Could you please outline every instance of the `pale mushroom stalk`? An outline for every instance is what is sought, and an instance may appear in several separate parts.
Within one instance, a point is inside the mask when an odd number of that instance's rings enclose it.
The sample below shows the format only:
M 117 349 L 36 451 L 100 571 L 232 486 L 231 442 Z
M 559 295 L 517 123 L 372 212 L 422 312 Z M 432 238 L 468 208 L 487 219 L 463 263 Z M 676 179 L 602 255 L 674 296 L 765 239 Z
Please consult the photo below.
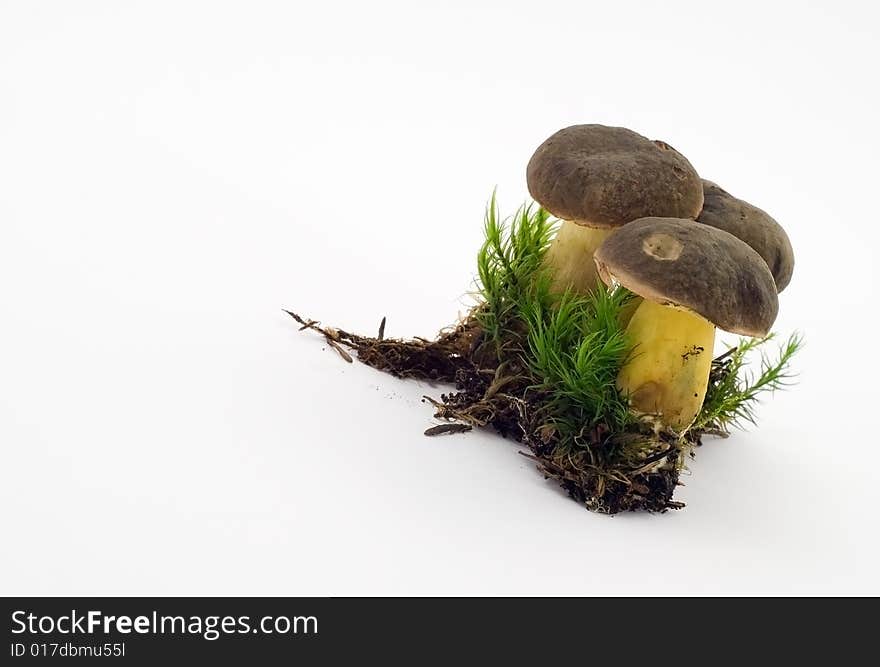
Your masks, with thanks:
M 550 270 L 554 292 L 562 292 L 569 288 L 578 293 L 587 293 L 595 288 L 599 279 L 594 261 L 585 261 L 585 258 L 592 258 L 596 250 L 612 231 L 611 229 L 600 229 L 588 227 L 569 221 L 562 221 L 555 238 L 546 253 L 545 264 Z
M 655 415 L 662 424 L 681 432 L 690 426 L 700 411 L 707 389 L 712 360 L 716 326 L 731 332 L 749 336 L 765 336 L 778 313 L 778 300 L 774 278 L 762 257 L 748 245 L 728 232 L 686 219 L 649 217 L 631 222 L 606 239 L 594 255 L 599 275 L 606 284 L 619 284 L 644 298 L 633 315 L 626 329 L 633 350 L 618 374 L 617 385 L 629 398 L 631 406 L 636 412 Z
M 701 409 L 707 390 L 715 337 L 715 326 L 706 319 L 688 310 L 643 300 L 626 326 L 629 338 L 635 345 L 631 358 L 621 370 L 617 379 L 617 387 L 629 397 L 633 408 L 640 412 L 663 415 L 664 422 L 676 430 L 682 430 L 691 424 Z

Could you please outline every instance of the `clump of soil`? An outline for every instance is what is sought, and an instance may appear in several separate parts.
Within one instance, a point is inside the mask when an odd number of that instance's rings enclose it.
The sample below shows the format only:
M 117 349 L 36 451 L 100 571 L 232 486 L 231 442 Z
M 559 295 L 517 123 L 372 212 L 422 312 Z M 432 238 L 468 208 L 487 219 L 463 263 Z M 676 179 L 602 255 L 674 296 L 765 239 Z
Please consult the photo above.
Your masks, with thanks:
M 626 511 L 662 512 L 683 507 L 673 496 L 685 458 L 700 441 L 701 432 L 688 432 L 684 439 L 648 423 L 629 433 L 612 433 L 602 422 L 581 436 L 582 445 L 574 449 L 559 447 L 559 440 L 546 409 L 546 397 L 532 387 L 533 383 L 514 355 L 499 362 L 498 355 L 488 353 L 478 321 L 472 314 L 454 328 L 444 331 L 434 340 L 416 338 L 409 340 L 384 338 L 384 317 L 376 337 L 363 336 L 328 327 L 285 310 L 304 329 L 316 330 L 348 363 L 354 360 L 347 350 L 354 351 L 359 361 L 396 377 L 421 379 L 451 385 L 455 389 L 436 398 L 424 397 L 435 409 L 434 417 L 444 422 L 426 430 L 424 435 L 433 436 L 463 432 L 476 427 L 487 427 L 529 448 L 523 454 L 533 460 L 545 478 L 556 480 L 572 498 L 594 511 L 611 514 Z M 630 445 L 639 455 L 620 457 L 619 452 Z M 713 364 L 714 377 L 720 377 L 724 358 Z

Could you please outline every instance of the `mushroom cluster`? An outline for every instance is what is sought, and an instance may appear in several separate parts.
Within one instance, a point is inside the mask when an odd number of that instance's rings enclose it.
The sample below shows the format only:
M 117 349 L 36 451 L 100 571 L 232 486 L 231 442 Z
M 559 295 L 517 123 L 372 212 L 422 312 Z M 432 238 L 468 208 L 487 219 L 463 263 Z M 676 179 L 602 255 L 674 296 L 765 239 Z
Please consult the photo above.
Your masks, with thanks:
M 693 423 L 705 398 L 713 354 L 716 327 L 745 336 L 766 337 L 778 313 L 778 294 L 790 283 L 794 262 L 792 247 L 784 229 L 763 210 L 736 198 L 712 182 L 701 179 L 687 158 L 663 141 L 652 141 L 628 129 L 598 125 L 576 125 L 556 132 L 538 147 L 527 166 L 527 186 L 534 200 L 563 222 L 545 257 L 556 290 L 586 293 L 602 285 L 622 286 L 640 297 L 625 326 L 634 349 L 617 378 L 617 386 L 629 399 L 633 411 L 656 416 L 665 426 L 681 432 Z

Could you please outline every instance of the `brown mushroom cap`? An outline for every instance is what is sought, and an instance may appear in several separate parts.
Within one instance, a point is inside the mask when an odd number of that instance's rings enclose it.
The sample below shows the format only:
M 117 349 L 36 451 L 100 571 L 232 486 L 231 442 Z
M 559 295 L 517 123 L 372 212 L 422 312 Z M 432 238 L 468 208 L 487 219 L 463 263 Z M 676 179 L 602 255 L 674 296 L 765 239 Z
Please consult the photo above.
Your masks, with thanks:
M 703 180 L 704 202 L 702 211 L 696 219 L 700 222 L 727 231 L 749 245 L 765 260 L 773 276 L 779 293 L 790 283 L 794 265 L 794 255 L 790 241 L 782 226 L 763 210 L 733 196 L 711 181 Z
M 663 141 L 652 141 L 628 129 L 593 124 L 572 126 L 558 131 L 540 145 L 527 165 L 527 184 L 532 197 L 558 218 L 586 226 L 600 228 L 614 228 L 641 217 L 660 216 L 696 218 L 703 204 L 703 191 L 699 176 L 685 157 Z
M 728 232 L 685 219 L 649 217 L 633 221 L 611 235 L 600 245 L 594 256 L 602 280 L 608 284 L 615 280 L 631 291 L 649 300 L 687 308 L 729 332 L 758 337 L 766 335 L 775 320 L 778 310 L 778 298 L 775 283 L 766 263 L 751 247 Z

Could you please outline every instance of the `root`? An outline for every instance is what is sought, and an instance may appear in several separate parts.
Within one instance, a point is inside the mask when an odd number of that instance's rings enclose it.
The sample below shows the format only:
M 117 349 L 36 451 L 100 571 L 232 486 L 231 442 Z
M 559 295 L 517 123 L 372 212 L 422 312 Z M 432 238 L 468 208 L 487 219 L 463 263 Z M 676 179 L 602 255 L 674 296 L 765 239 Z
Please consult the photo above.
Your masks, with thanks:
M 434 408 L 434 417 L 445 423 L 426 429 L 425 435 L 433 436 L 456 433 L 487 427 L 527 447 L 529 451 L 520 453 L 534 462 L 546 479 L 553 479 L 575 500 L 593 511 L 610 514 L 626 511 L 662 512 L 683 507 L 673 496 L 686 455 L 700 442 L 700 433 L 689 433 L 685 442 L 673 434 L 657 433 L 650 427 L 631 433 L 611 433 L 601 424 L 582 434 L 580 445 L 572 451 L 563 451 L 546 409 L 547 397 L 532 388 L 531 379 L 514 358 L 499 363 L 495 357 L 484 352 L 481 330 L 475 318 L 471 316 L 432 340 L 417 338 L 409 340 L 388 339 L 384 337 L 385 317 L 381 321 L 378 337 L 368 337 L 321 325 L 315 321 L 285 310 L 304 329 L 318 332 L 348 363 L 353 360 L 347 350 L 353 351 L 361 362 L 400 378 L 412 378 L 454 385 L 456 391 L 443 394 L 438 398 L 424 397 Z M 627 451 L 628 455 L 609 456 L 611 451 Z
M 379 335 L 375 338 L 362 336 L 330 327 L 322 327 L 318 321 L 304 318 L 295 313 L 285 310 L 287 314 L 300 324 L 300 330 L 310 329 L 324 336 L 328 343 L 348 362 L 352 362 L 352 358 L 344 348 L 355 350 L 358 360 L 367 365 L 400 378 L 411 378 L 443 383 L 454 383 L 457 371 L 473 366 L 468 358 L 476 331 L 472 322 L 464 322 L 452 330 L 443 333 L 434 341 L 418 338 L 410 340 L 385 339 L 384 332 L 386 318 L 382 318 L 379 329 Z

